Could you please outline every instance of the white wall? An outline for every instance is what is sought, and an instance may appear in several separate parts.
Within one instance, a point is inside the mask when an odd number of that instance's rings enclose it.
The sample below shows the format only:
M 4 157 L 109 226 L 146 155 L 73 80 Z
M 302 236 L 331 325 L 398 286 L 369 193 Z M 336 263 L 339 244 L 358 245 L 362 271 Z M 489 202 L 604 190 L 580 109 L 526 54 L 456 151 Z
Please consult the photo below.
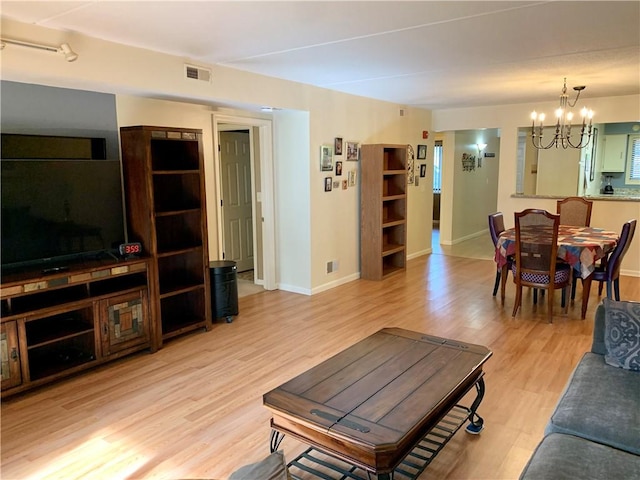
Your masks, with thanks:
M 536 195 L 552 195 L 575 196 L 578 189 L 578 178 L 581 150 L 572 149 L 570 150 L 551 148 L 552 149 L 538 151 L 537 177 Z
M 218 244 L 218 237 L 216 233 L 217 219 L 217 210 L 215 190 L 215 170 L 212 134 L 212 112 L 210 107 L 194 104 L 183 104 L 170 101 L 151 99 L 128 95 L 116 95 L 116 114 L 119 127 L 138 125 L 170 126 L 201 129 L 203 133 L 203 140 L 205 172 L 205 182 L 207 186 L 207 214 L 209 254 L 211 260 L 217 260 Z
M 528 208 L 541 208 L 551 211 L 556 210 L 556 199 L 544 198 L 516 197 L 517 143 L 517 129 L 528 125 L 530 112 L 535 109 L 550 111 L 557 107 L 554 101 L 546 104 L 524 104 L 477 108 L 436 110 L 432 112 L 432 124 L 435 131 L 444 132 L 484 128 L 500 128 L 500 150 L 501 158 L 499 176 L 497 209 L 504 213 L 506 228 L 513 226 L 513 213 Z M 640 95 L 600 98 L 581 98 L 580 105 L 587 105 L 594 110 L 598 123 L 635 122 L 640 120 Z M 625 221 L 634 218 L 640 220 L 640 202 L 627 202 L 608 200 L 596 200 L 593 207 L 591 225 L 619 232 Z M 640 276 L 640 235 L 636 234 L 632 244 L 622 264 L 622 274 Z M 443 181 L 453 182 L 453 178 L 443 177 Z
M 278 248 L 277 269 L 283 288 L 310 294 L 359 277 L 359 188 L 324 192 L 324 172 L 320 171 L 318 154 L 321 143 L 333 144 L 335 137 L 362 143 L 426 143 L 421 136 L 422 130 L 431 130 L 430 112 L 363 98 L 212 65 L 213 83 L 200 82 L 184 78 L 184 63 L 193 63 L 188 59 L 120 45 L 77 34 L 72 34 L 21 23 L 2 18 L 2 35 L 47 44 L 70 43 L 80 56 L 76 62 L 67 63 L 58 56 L 30 49 L 7 48 L 2 51 L 2 79 L 22 82 L 118 94 L 118 120 L 121 125 L 144 124 L 202 128 L 204 133 L 210 252 L 217 252 L 216 209 L 211 203 L 215 196 L 215 187 L 210 112 L 227 108 L 237 113 L 243 110 L 256 112 L 262 104 L 282 109 L 282 114 L 274 114 L 274 128 L 278 142 L 274 147 L 274 170 L 280 174 L 275 183 L 277 234 L 287 248 Z M 408 256 L 429 250 L 431 232 L 432 200 L 430 187 L 409 189 Z M 326 275 L 326 261 L 338 260 L 339 271 Z M 352 166 L 343 163 L 344 171 L 359 169 L 359 161 Z M 430 158 L 427 171 L 432 171 L 432 141 L 429 145 Z M 401 106 L 406 114 L 400 117 Z M 290 202 L 301 202 L 294 206 Z
M 309 135 L 309 112 L 280 111 L 274 114 L 274 148 L 277 161 L 275 166 L 276 190 L 276 209 L 280 214 L 276 222 L 277 265 L 279 265 L 279 274 L 278 278 L 279 288 L 300 293 L 311 293 L 311 250 L 310 246 L 311 226 L 311 206 L 308 192 L 311 166 L 309 162 L 299 161 L 308 156 L 310 142 Z
M 454 133 L 453 158 L 449 157 L 443 168 L 447 170 L 453 170 L 453 186 L 452 209 L 441 213 L 441 217 L 451 215 L 451 231 L 444 232 L 444 226 L 441 225 L 441 244 L 454 244 L 478 235 L 487 234 L 488 229 L 487 216 L 496 211 L 497 199 L 498 175 L 500 161 L 499 140 L 496 130 L 465 130 Z M 476 166 L 478 163 L 477 143 L 486 143 L 487 147 L 484 152 L 496 153 L 494 158 L 482 158 L 482 166 L 470 171 L 463 171 L 462 156 L 465 153 L 476 157 Z M 450 144 L 445 140 L 442 145 L 444 150 L 450 150 Z M 443 185 L 443 190 L 448 189 L 448 185 Z

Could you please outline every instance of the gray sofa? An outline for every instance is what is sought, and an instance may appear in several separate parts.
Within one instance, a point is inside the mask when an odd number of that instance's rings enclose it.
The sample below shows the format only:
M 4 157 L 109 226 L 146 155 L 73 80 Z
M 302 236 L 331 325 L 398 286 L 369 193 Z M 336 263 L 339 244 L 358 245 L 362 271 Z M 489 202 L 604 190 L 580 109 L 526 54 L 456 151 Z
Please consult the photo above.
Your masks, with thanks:
M 557 479 L 601 480 L 606 479 L 640 479 L 640 346 L 640 302 L 617 302 L 606 299 L 598 307 L 595 320 L 592 349 L 584 355 L 572 374 L 547 425 L 544 438 L 537 447 L 520 476 L 520 480 Z

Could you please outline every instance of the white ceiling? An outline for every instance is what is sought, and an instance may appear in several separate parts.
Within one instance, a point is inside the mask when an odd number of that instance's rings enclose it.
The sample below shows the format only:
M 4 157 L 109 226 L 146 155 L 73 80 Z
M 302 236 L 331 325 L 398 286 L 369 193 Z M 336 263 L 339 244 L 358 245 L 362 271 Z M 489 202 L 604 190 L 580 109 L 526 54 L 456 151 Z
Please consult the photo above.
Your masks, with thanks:
M 216 64 L 401 104 L 434 109 L 556 100 L 566 76 L 568 86 L 588 85 L 580 98 L 640 94 L 640 2 L 590 1 L 364 1 L 292 1 L 96 1 L 1 1 L 1 16 L 54 29 L 73 31 L 93 37 L 185 57 L 196 64 Z

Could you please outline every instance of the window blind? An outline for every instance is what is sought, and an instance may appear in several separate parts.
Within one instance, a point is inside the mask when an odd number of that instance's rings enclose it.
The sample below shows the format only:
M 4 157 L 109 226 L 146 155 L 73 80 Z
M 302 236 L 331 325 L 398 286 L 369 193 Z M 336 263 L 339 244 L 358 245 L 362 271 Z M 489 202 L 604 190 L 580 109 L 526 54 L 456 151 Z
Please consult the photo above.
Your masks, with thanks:
M 630 135 L 629 170 L 629 175 L 628 180 L 634 183 L 640 183 L 640 135 Z
M 441 193 L 442 171 L 441 169 L 442 165 L 442 141 L 436 141 L 434 148 L 434 166 L 433 189 L 433 193 Z

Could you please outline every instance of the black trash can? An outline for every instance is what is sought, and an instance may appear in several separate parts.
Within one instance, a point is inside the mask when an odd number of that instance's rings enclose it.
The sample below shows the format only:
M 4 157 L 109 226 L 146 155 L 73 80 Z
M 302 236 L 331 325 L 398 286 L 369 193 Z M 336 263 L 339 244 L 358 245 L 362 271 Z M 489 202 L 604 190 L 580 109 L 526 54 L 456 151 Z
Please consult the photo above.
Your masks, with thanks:
M 227 323 L 231 323 L 233 315 L 238 315 L 237 269 L 235 261 L 215 261 L 210 263 L 210 272 L 213 314 L 215 319 L 220 318 L 226 318 Z

